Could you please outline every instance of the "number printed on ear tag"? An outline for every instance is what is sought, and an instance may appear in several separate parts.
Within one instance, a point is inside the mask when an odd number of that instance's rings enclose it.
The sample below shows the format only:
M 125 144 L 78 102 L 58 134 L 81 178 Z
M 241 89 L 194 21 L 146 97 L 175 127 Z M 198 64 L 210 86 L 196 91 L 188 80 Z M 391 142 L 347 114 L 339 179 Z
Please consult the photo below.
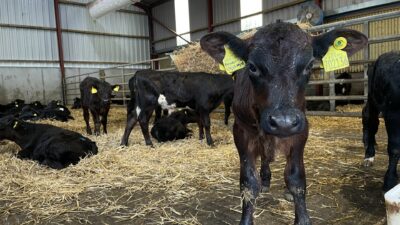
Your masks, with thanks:
M 224 45 L 225 51 L 225 55 L 223 61 L 223 65 L 225 69 L 228 74 L 233 74 L 233 72 L 234 72 L 241 69 L 245 67 L 246 64 L 245 61 L 236 56 L 229 47 L 228 45 Z
M 336 70 L 345 68 L 349 66 L 349 62 L 347 54 L 347 52 L 334 48 L 336 47 L 330 46 L 328 51 L 322 59 L 323 67 L 325 72 L 328 72 Z

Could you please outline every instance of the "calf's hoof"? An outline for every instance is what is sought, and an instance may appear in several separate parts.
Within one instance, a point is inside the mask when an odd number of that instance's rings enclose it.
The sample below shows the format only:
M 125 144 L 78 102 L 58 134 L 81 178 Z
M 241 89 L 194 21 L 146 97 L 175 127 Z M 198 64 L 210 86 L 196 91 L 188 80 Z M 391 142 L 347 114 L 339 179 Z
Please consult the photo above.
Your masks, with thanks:
M 364 166 L 367 167 L 372 167 L 374 162 L 374 157 L 368 157 L 370 158 L 365 158 L 364 161 Z
M 153 143 L 150 141 L 145 141 L 145 143 L 146 145 L 154 148 Z
M 290 193 L 288 189 L 285 189 L 284 194 L 283 192 L 284 197 L 287 201 L 292 202 L 294 201 L 293 195 Z
M 252 216 L 247 216 L 243 218 L 242 216 L 242 218 L 239 225 L 252 225 L 254 224 Z
M 384 184 L 383 189 L 383 190 L 385 193 L 391 189 L 398 184 L 398 178 L 396 177 L 387 177 L 385 176 Z
M 296 220 L 295 225 L 310 225 L 312 224 L 308 216 L 302 219 L 299 219 L 299 221 L 297 221 Z

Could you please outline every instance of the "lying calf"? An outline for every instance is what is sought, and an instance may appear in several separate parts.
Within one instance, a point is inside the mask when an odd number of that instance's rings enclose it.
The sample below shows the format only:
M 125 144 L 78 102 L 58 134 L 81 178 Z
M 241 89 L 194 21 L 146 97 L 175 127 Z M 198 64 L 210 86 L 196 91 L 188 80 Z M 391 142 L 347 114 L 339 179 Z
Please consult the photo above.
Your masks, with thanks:
M 32 120 L 47 119 L 56 120 L 64 122 L 66 122 L 70 119 L 75 119 L 71 116 L 71 112 L 68 109 L 68 108 L 62 105 L 60 105 L 56 107 L 51 107 L 47 106 L 46 108 L 37 110 L 38 109 L 36 109 L 30 105 L 25 105 L 27 106 L 24 106 L 20 113 L 19 112 L 18 118 L 22 120 Z
M 189 123 L 199 123 L 200 119 L 194 110 L 184 109 L 173 113 L 167 117 L 164 117 L 157 120 L 151 130 L 151 135 L 160 142 L 170 141 L 179 139 L 183 139 L 191 135 L 191 130 L 185 126 Z
M 81 158 L 91 155 L 94 155 L 98 153 L 96 143 L 78 133 L 50 125 L 42 124 L 34 124 L 22 121 L 12 116 L 8 116 L 0 119 L 0 141 L 5 139 L 13 141 L 22 149 L 18 152 L 17 157 L 21 159 L 29 159 L 37 161 L 41 164 L 56 169 L 62 169 L 72 164 L 77 164 Z

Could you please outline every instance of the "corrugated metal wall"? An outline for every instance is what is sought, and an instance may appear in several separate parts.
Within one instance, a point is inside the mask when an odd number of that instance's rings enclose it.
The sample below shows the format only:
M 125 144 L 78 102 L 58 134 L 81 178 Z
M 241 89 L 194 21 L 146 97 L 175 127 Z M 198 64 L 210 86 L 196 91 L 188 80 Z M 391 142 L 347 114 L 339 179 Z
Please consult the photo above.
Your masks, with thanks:
M 173 34 L 167 29 L 156 22 L 154 22 L 154 39 L 157 43 L 154 46 L 155 50 L 158 51 L 174 48 L 177 44 L 176 40 Z M 161 22 L 166 26 L 176 31 L 175 20 L 175 16 L 174 1 L 169 1 L 156 7 L 152 10 L 153 17 L 157 19 Z
M 135 62 L 145 60 L 149 58 L 148 24 L 146 15 L 128 13 L 126 12 L 115 12 L 104 16 L 94 21 L 90 16 L 86 7 L 78 5 L 66 5 L 64 4 L 60 6 L 61 26 L 63 29 L 104 33 L 110 35 L 98 34 L 92 34 L 72 32 L 63 32 L 63 38 L 64 56 L 66 61 L 74 61 L 111 62 L 115 63 L 122 62 Z M 70 67 L 75 65 L 70 63 L 65 66 Z
M 240 0 L 214 0 L 213 3 L 213 12 L 214 24 L 216 24 L 240 17 Z M 215 27 L 213 31 L 225 31 L 235 33 L 240 31 L 241 29 L 241 24 L 239 20 L 235 22 Z
M 216 25 L 213 30 L 216 31 L 225 31 L 235 33 L 241 33 L 241 24 L 240 20 L 231 22 L 224 24 L 228 21 L 240 18 L 240 0 L 213 0 L 213 24 Z M 208 18 L 207 0 L 189 0 L 190 22 L 190 30 L 196 31 L 191 33 L 191 41 L 198 41 L 203 35 L 207 34 Z M 275 9 L 280 6 L 292 3 L 299 3 L 292 6 L 270 12 L 263 15 L 263 24 L 268 24 L 279 19 L 286 21 L 295 19 L 300 6 L 301 1 L 297 0 L 262 0 L 262 10 L 268 10 Z M 155 50 L 158 52 L 163 52 L 173 50 L 176 46 L 174 34 L 154 22 L 155 44 Z M 171 0 L 154 8 L 152 12 L 154 17 L 161 21 L 166 25 L 175 31 L 174 0 Z
M 190 1 L 189 8 L 190 22 L 190 26 L 191 30 L 195 30 L 202 29 L 206 28 L 208 25 L 208 19 L 204 19 L 209 17 L 208 16 L 207 0 L 197 0 L 195 1 Z M 208 33 L 207 29 L 204 30 L 191 33 L 191 39 L 192 41 L 196 41 L 200 40 L 201 37 Z
M 35 1 L 33 0 L 2 0 L 0 11 L 0 24 L 4 25 L 0 27 L 0 65 L 7 65 L 9 60 L 55 60 L 58 58 L 58 54 L 56 46 L 56 35 L 53 30 L 55 27 L 55 23 L 54 16 L 50 17 L 49 15 L 54 15 L 54 8 L 52 0 Z M 44 29 L 24 29 L 11 27 L 12 25 L 44 27 Z
M 371 1 L 374 1 L 372 0 L 323 0 L 322 3 L 323 6 L 322 6 L 324 10 L 328 11 L 331 10 L 335 10 L 339 8 L 346 7 L 351 5 L 363 3 Z
M 278 19 L 285 21 L 289 20 L 295 22 L 301 4 L 297 4 L 292 6 L 276 10 L 272 12 L 264 14 L 263 17 L 263 23 L 264 25 L 269 24 L 274 22 Z M 282 1 L 276 0 L 263 0 L 263 10 L 267 10 L 287 4 L 298 2 L 297 0 L 280 0 Z
M 53 94 L 53 99 L 61 99 L 61 76 L 59 71 L 57 42 L 55 26 L 54 5 L 54 0 L 1 0 L 0 15 L 0 94 L 0 103 L 4 103 L 16 98 L 22 98 L 28 101 L 33 100 L 50 101 Z M 76 75 L 76 71 L 86 68 L 90 70 L 109 67 L 119 63 L 143 61 L 150 58 L 149 49 L 149 36 L 147 16 L 141 9 L 131 6 L 121 11 L 113 12 L 95 21 L 91 19 L 85 4 L 94 0 L 74 0 L 72 1 L 60 1 L 60 10 L 64 55 L 66 62 L 66 77 Z

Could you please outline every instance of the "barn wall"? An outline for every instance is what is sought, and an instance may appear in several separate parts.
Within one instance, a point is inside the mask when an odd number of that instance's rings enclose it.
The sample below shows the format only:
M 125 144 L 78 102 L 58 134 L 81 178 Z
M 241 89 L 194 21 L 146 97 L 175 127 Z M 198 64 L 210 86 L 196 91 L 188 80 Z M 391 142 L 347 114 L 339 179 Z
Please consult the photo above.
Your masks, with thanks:
M 280 7 L 280 6 L 293 3 L 293 5 L 280 9 L 278 9 L 268 13 L 263 14 L 263 24 L 266 25 L 274 22 L 278 19 L 285 21 L 291 21 L 295 22 L 297 17 L 297 12 L 299 11 L 301 3 L 297 4 L 296 5 L 297 0 L 267 0 L 263 0 L 263 10 L 269 10 Z
M 61 99 L 61 75 L 59 70 L 57 40 L 55 27 L 54 0 L 2 0 L 0 10 L 0 76 L 1 80 L 0 87 L 0 103 L 6 103 L 18 97 L 27 101 L 38 100 L 46 102 L 52 99 Z M 124 10 L 113 12 L 95 21 L 90 18 L 86 5 L 90 0 L 74 0 L 72 1 L 60 1 L 60 14 L 66 72 L 66 77 L 74 75 L 81 70 L 92 70 L 114 66 L 121 63 L 142 61 L 149 59 L 149 36 L 147 16 L 142 10 L 130 5 Z
M 237 34 L 241 32 L 241 21 L 236 19 L 240 18 L 240 0 L 213 0 L 213 24 L 216 25 L 213 29 L 215 31 L 225 31 Z M 262 10 L 270 10 L 285 5 L 293 3 L 294 5 L 263 14 L 263 24 L 268 24 L 279 19 L 286 21 L 295 21 L 296 16 L 300 5 L 303 1 L 295 0 L 262 0 Z M 190 18 L 191 38 L 192 41 L 198 41 L 203 36 L 208 33 L 207 29 L 208 23 L 207 19 L 208 17 L 207 0 L 198 0 L 194 1 L 190 0 L 189 5 Z M 175 35 L 155 22 L 154 24 L 155 42 L 155 50 L 158 52 L 164 52 L 173 50 L 176 46 Z M 152 12 L 154 17 L 161 21 L 166 25 L 175 31 L 174 0 L 171 0 L 163 4 L 155 7 Z M 227 23 L 224 23 L 231 20 L 238 20 Z
M 155 51 L 159 51 L 167 49 L 173 49 L 177 44 L 176 40 L 173 34 L 167 29 L 156 22 L 154 22 L 154 40 L 159 42 L 154 44 Z M 172 29 L 172 30 L 176 30 L 175 21 L 175 16 L 174 1 L 172 0 L 153 8 L 152 13 L 154 18 L 155 18 L 161 22 L 166 26 Z
M 213 10 L 214 24 L 216 24 L 240 17 L 240 0 L 214 0 L 213 3 Z M 234 33 L 240 31 L 241 27 L 240 21 L 236 21 L 228 24 L 218 26 L 214 28 L 214 31 L 225 31 Z
M 196 41 L 200 40 L 201 37 L 208 33 L 207 26 L 208 28 L 208 19 L 207 21 L 208 15 L 207 0 L 198 0 L 194 1 L 190 1 L 189 3 L 190 27 L 192 31 L 200 29 L 204 29 L 203 30 L 194 32 L 191 33 L 191 39 L 192 41 Z

